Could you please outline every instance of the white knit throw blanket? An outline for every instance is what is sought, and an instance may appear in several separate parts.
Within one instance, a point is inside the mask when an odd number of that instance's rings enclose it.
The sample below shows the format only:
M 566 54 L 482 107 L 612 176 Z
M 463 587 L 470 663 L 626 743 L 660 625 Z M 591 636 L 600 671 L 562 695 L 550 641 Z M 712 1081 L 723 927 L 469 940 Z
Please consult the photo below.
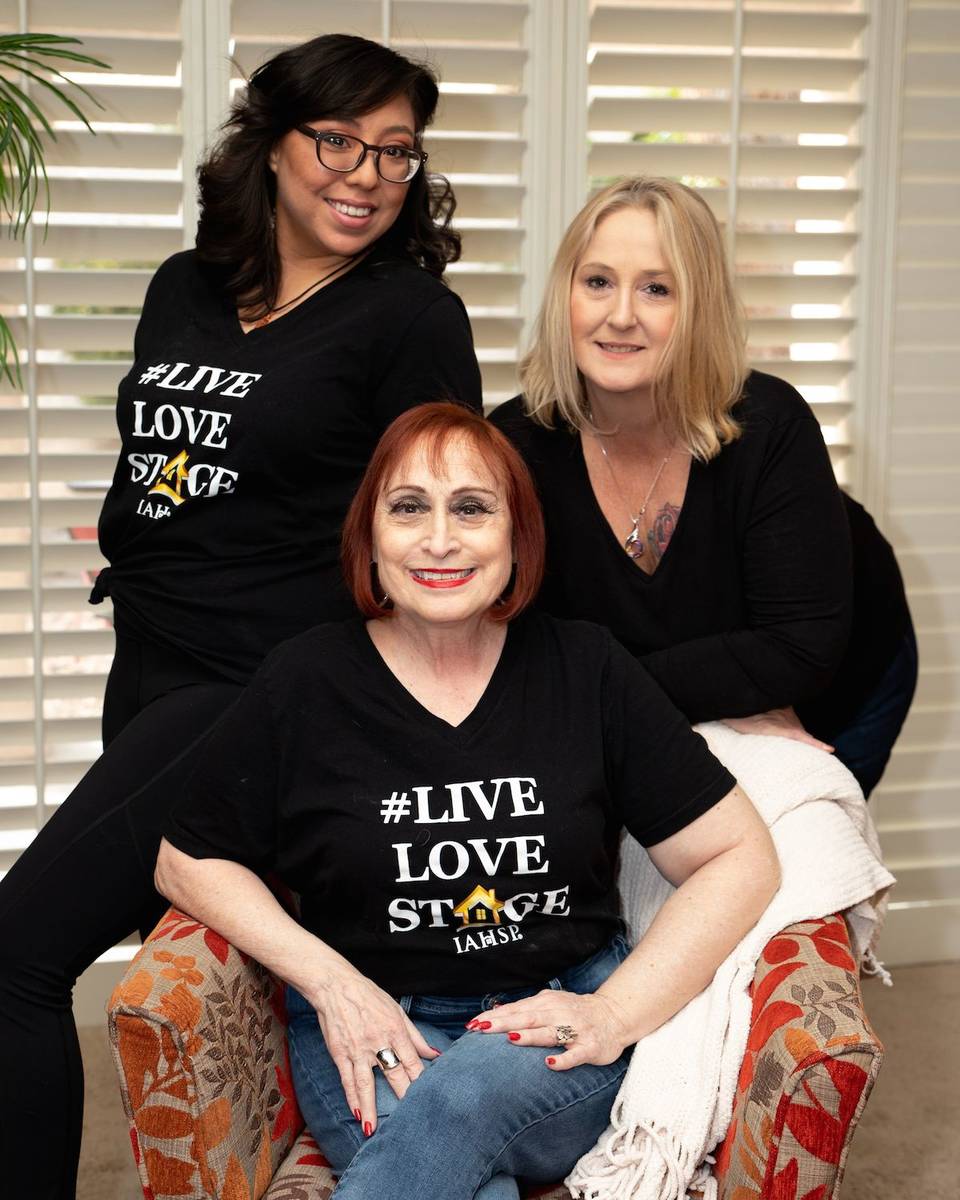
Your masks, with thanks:
M 701 1190 L 706 1200 L 716 1200 L 716 1184 L 703 1160 L 724 1136 L 732 1114 L 736 1082 L 747 1042 L 751 1004 L 748 991 L 760 953 L 773 936 L 790 924 L 844 910 L 856 961 L 872 954 L 893 876 L 882 865 L 875 828 L 855 779 L 832 755 L 781 737 L 742 735 L 719 723 L 697 726 L 713 752 L 735 776 L 769 826 L 781 862 L 782 884 L 764 914 L 718 969 L 711 984 L 665 1024 L 638 1043 L 611 1114 L 611 1125 L 565 1180 L 573 1196 L 599 1200 L 683 1200 L 691 1184 Z M 624 914 L 635 940 L 641 936 L 672 890 L 633 838 L 623 840 L 620 884 Z M 704 914 L 705 935 L 709 936 L 709 914 Z

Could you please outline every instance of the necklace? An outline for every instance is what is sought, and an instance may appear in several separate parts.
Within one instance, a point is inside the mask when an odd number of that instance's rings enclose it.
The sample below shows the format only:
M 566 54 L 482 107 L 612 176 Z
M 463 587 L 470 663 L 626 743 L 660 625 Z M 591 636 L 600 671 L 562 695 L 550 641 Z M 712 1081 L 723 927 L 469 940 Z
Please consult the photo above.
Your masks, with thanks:
M 632 527 L 623 544 L 623 549 L 632 559 L 638 559 L 644 555 L 644 545 L 641 530 L 641 523 L 650 500 L 666 466 L 673 454 L 673 447 L 663 459 L 658 469 L 637 513 L 632 514 L 629 504 L 613 469 L 612 463 L 601 439 L 597 438 L 598 444 L 614 485 L 632 521 Z
M 253 323 L 252 328 L 256 329 L 263 328 L 271 322 L 274 315 L 281 312 L 290 307 L 303 298 L 309 293 L 344 270 L 358 256 L 352 255 L 346 259 L 331 271 L 312 283 L 300 293 L 283 304 L 273 308 L 269 309 L 267 313 Z

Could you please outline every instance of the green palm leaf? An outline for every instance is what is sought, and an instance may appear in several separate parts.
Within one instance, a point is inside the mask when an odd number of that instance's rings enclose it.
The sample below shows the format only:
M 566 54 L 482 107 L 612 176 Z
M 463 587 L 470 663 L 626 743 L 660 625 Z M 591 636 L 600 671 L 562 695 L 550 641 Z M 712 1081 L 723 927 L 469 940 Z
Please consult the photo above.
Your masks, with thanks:
M 99 101 L 84 87 L 67 78 L 61 70 L 74 64 L 109 69 L 109 64 L 68 47 L 82 45 L 79 39 L 51 34 L 29 33 L 0 34 L 0 211 L 7 218 L 8 235 L 16 238 L 22 235 L 35 210 L 42 191 L 44 209 L 49 210 L 49 189 L 45 165 L 43 135 L 56 140 L 56 135 L 44 110 L 44 101 L 60 104 L 93 133 L 88 118 L 74 97 L 100 107 Z M 16 387 L 22 386 L 16 344 L 8 323 L 0 315 L 0 375 Z M 25 81 L 29 83 L 33 94 L 28 93 Z

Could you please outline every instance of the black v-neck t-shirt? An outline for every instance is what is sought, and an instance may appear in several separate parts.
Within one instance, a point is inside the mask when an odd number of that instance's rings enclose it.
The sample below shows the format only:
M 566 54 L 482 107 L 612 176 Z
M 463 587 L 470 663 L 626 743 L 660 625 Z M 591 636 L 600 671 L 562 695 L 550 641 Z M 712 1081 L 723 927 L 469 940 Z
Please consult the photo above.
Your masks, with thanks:
M 547 532 L 547 574 L 539 602 L 549 613 L 603 623 L 641 662 L 692 722 L 755 714 L 813 698 L 829 685 L 846 646 L 851 614 L 851 565 L 849 528 L 819 425 L 803 398 L 785 381 L 753 371 L 733 412 L 744 432 L 707 464 L 692 461 L 686 494 L 672 539 L 652 576 L 629 559 L 604 517 L 590 483 L 579 435 L 564 426 L 548 430 L 526 417 L 520 396 L 500 406 L 490 417 L 521 451 L 539 486 Z
M 218 284 L 218 276 L 189 250 L 164 262 L 150 284 L 136 335 L 134 365 L 120 384 L 117 417 L 123 447 L 99 524 L 100 546 L 111 567 L 101 587 L 113 596 L 119 619 L 128 632 L 191 656 L 227 678 L 245 681 L 272 646 L 324 620 L 346 616 L 355 611 L 339 577 L 338 558 L 341 522 L 373 449 L 386 426 L 405 409 L 426 401 L 454 398 L 480 410 L 480 378 L 464 304 L 443 283 L 409 262 L 370 257 L 267 326 L 244 334 L 229 296 Z
M 619 832 L 624 826 L 645 845 L 657 844 L 685 827 L 730 792 L 736 782 L 636 661 L 600 627 L 531 613 L 511 623 L 499 662 L 476 708 L 455 728 L 423 707 L 387 668 L 361 620 L 320 626 L 276 649 L 213 732 L 165 836 L 191 857 L 236 860 L 259 872 L 275 871 L 300 897 L 303 924 L 391 994 L 471 995 L 534 984 L 588 958 L 621 928 L 615 879 Z

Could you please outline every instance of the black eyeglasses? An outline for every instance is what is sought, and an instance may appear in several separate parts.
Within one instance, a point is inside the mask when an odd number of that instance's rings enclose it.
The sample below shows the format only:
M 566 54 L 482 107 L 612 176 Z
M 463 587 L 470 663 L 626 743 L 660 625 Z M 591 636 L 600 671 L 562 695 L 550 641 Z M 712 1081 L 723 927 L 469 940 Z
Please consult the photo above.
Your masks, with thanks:
M 376 146 L 350 135 L 331 131 L 318 131 L 307 125 L 295 125 L 295 130 L 314 139 L 318 161 L 326 168 L 346 174 L 358 168 L 368 153 L 374 153 L 377 173 L 385 182 L 404 183 L 412 180 L 428 156 L 425 152 L 400 145 Z

